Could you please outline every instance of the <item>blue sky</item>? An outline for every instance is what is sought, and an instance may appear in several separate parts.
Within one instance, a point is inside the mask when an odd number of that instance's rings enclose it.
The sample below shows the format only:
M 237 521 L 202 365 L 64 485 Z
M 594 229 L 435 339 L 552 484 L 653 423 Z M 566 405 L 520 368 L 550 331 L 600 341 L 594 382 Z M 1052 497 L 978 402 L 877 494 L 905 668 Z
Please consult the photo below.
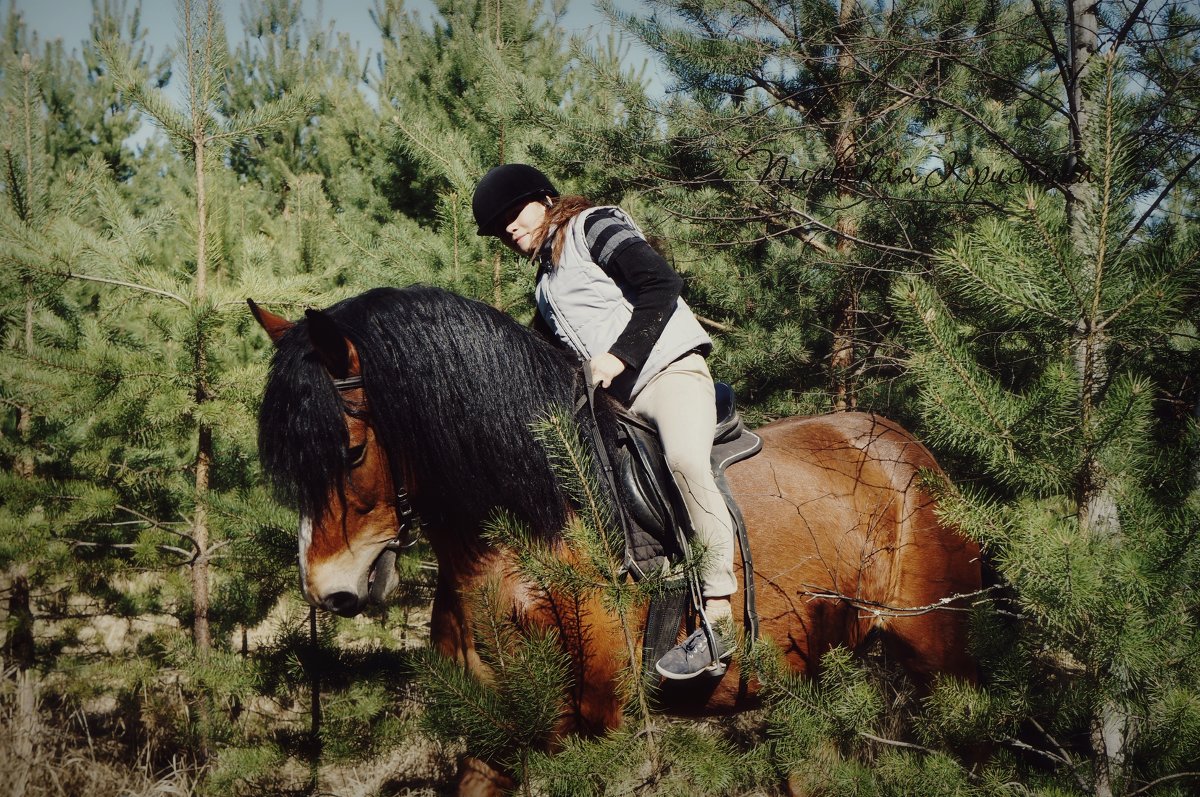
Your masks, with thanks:
M 40 42 L 61 38 L 69 51 L 79 52 L 82 42 L 88 37 L 92 11 L 92 0 L 15 0 L 15 7 L 22 13 L 30 30 L 36 33 Z M 378 46 L 378 33 L 368 13 L 375 5 L 375 0 L 302 0 L 306 16 L 333 23 L 336 31 L 346 33 L 365 50 Z M 148 42 L 156 56 L 175 46 L 179 36 L 179 14 L 177 0 L 142 0 L 142 26 L 146 29 Z M 603 42 L 615 28 L 596 7 L 593 0 L 568 0 L 567 9 L 560 24 L 569 35 L 579 35 L 591 42 Z M 241 23 L 243 0 L 220 0 L 231 46 L 235 46 L 242 40 Z M 631 67 L 648 63 L 646 71 L 651 91 L 661 93 L 662 85 L 655 75 L 649 51 L 633 42 L 628 55 Z M 406 0 L 405 7 L 426 19 L 435 13 L 434 0 Z M 127 142 L 137 149 L 154 133 L 153 127 L 147 123 Z M 616 0 L 616 7 L 635 9 L 637 0 Z M 167 93 L 180 90 L 180 81 L 172 81 Z M 135 8 L 136 0 L 124 0 L 127 9 Z M 107 0 L 115 6 L 123 0 Z
M 76 48 L 87 36 L 92 10 L 91 0 L 16 0 L 16 7 L 24 16 L 31 30 L 36 31 L 42 40 L 61 38 L 69 49 Z M 368 13 L 375 5 L 374 0 L 304 0 L 305 14 L 314 15 L 320 8 L 322 20 L 333 22 L 337 30 L 348 33 L 352 39 L 366 45 L 373 45 L 379 37 Z M 176 0 L 142 0 L 142 20 L 156 54 L 175 43 L 178 35 L 178 14 Z M 613 28 L 591 0 L 569 0 L 562 25 L 569 34 L 579 34 L 594 41 L 604 39 Z M 240 24 L 242 0 L 221 0 L 231 45 L 240 41 Z M 433 13 L 434 5 L 430 0 L 408 0 L 405 7 L 425 17 Z M 635 8 L 638 4 L 633 0 L 618 0 L 618 7 Z M 642 50 L 631 56 L 639 64 L 648 58 Z M 125 0 L 127 7 L 133 8 L 137 0 Z

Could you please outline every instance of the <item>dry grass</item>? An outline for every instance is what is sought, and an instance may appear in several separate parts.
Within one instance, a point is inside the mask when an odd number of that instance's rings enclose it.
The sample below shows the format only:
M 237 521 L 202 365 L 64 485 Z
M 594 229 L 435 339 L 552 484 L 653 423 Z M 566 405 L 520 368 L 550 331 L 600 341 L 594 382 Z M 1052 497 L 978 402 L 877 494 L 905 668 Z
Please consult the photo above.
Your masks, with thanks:
M 180 740 L 180 720 L 191 710 L 173 677 L 162 671 L 122 698 L 121 687 L 102 688 L 100 683 L 127 673 L 123 665 L 146 638 L 179 625 L 171 618 L 122 618 L 96 613 L 90 604 L 77 606 L 70 622 L 41 621 L 38 625 L 41 640 L 60 640 L 60 651 L 101 668 L 21 675 L 0 659 L 0 797 L 170 797 L 213 794 L 212 771 L 199 767 L 188 742 Z M 402 746 L 365 761 L 327 763 L 314 770 L 309 763 L 293 757 L 277 762 L 267 774 L 225 784 L 219 791 L 263 797 L 316 793 L 350 797 L 391 797 L 395 795 L 435 795 L 443 793 L 454 772 L 454 756 L 415 732 Z M 346 648 L 407 647 L 423 644 L 427 638 L 428 605 L 406 608 L 397 626 L 396 617 L 362 617 L 344 624 L 338 643 Z M 308 724 L 307 707 L 256 695 L 240 705 L 241 722 L 249 740 L 269 743 L 277 734 L 301 734 Z M 260 627 L 246 630 L 244 649 L 252 652 L 270 645 L 282 627 L 307 614 L 307 608 L 290 595 L 283 598 Z M 224 749 L 215 749 L 212 764 L 220 770 Z M 0 641 L 4 639 L 5 606 L 0 603 Z M 241 648 L 242 638 L 230 641 Z
M 153 771 L 146 756 L 138 756 L 139 761 L 125 762 L 113 756 L 112 744 L 91 736 L 83 712 L 65 718 L 49 714 L 39 699 L 36 675 L 6 669 L 0 684 L 0 794 L 4 797 L 189 797 L 197 792 L 198 773 L 177 761 L 163 771 Z

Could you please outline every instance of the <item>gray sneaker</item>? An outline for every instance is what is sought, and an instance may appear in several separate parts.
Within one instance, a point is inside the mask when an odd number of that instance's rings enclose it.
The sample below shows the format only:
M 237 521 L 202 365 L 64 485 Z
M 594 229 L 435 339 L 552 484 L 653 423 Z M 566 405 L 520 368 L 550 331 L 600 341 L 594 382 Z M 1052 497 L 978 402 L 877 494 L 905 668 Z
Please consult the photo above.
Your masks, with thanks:
M 676 645 L 659 659 L 655 666 L 656 671 L 665 678 L 672 680 L 685 680 L 707 673 L 718 676 L 723 674 L 726 668 L 724 662 L 732 656 L 732 645 L 728 645 L 720 632 L 714 632 L 717 649 L 717 656 L 715 661 L 710 654 L 708 640 L 703 628 L 698 628 L 682 642 Z

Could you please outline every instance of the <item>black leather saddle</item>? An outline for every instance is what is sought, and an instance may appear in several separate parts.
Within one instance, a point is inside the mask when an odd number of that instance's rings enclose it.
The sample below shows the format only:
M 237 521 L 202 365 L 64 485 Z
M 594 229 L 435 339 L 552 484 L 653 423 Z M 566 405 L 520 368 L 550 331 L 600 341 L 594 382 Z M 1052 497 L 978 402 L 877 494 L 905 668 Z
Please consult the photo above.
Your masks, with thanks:
M 658 571 L 679 559 L 692 532 L 688 514 L 679 491 L 666 465 L 657 431 L 651 424 L 629 413 L 617 413 L 617 444 L 612 461 L 614 479 L 619 498 L 632 522 L 627 530 L 626 567 L 636 580 Z M 711 458 L 714 475 L 736 524 L 742 525 L 740 513 L 723 476 L 725 467 L 752 456 L 762 448 L 762 439 L 745 427 L 736 409 L 733 390 L 729 385 L 719 382 L 715 384 L 718 419 Z

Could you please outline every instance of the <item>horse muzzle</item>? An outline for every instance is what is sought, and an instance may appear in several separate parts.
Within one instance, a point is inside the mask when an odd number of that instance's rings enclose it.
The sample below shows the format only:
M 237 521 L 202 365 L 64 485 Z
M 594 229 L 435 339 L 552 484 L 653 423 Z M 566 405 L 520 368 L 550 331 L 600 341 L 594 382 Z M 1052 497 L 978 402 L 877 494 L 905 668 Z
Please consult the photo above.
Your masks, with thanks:
M 396 568 L 397 551 L 390 547 L 384 549 L 371 564 L 365 580 L 365 585 L 357 585 L 353 588 L 336 589 L 324 595 L 316 595 L 305 586 L 304 591 L 310 602 L 321 608 L 344 617 L 353 617 L 360 613 L 370 604 L 382 604 L 399 584 L 399 575 Z

